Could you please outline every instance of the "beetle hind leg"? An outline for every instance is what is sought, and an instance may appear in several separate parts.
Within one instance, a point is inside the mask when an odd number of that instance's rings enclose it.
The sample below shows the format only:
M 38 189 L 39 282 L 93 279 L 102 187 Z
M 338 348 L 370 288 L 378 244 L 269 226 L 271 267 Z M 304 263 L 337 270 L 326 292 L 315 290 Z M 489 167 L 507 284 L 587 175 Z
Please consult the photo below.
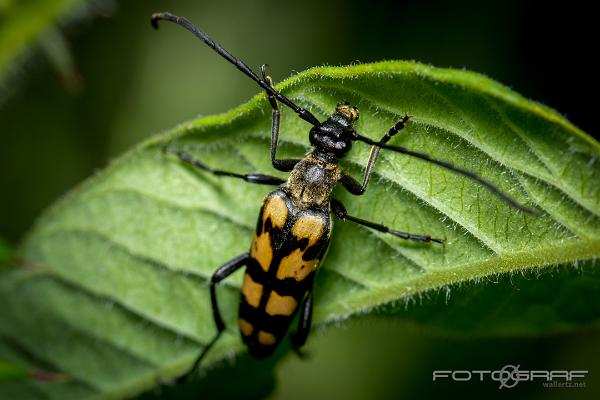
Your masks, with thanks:
M 246 265 L 250 257 L 249 253 L 245 253 L 229 261 L 217 269 L 210 279 L 210 292 L 212 312 L 217 332 L 213 338 L 208 343 L 197 358 L 190 369 L 176 380 L 177 384 L 185 382 L 196 370 L 206 355 L 218 340 L 225 329 L 226 328 L 219 310 L 216 294 L 216 285 L 241 267 Z
M 296 332 L 290 336 L 292 348 L 297 355 L 302 359 L 306 358 L 306 353 L 301 350 L 301 347 L 306 343 L 310 330 L 312 320 L 313 298 L 314 300 L 313 289 L 311 288 L 303 302 L 300 312 L 300 318 Z

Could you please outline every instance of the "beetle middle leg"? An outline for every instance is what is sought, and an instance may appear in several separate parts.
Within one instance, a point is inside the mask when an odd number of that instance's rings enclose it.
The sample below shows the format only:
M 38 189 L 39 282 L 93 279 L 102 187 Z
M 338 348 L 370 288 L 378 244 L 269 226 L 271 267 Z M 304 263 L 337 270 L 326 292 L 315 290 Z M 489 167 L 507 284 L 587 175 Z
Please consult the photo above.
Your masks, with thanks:
M 301 160 L 299 159 L 277 159 L 276 154 L 278 142 L 280 125 L 280 110 L 275 96 L 270 92 L 266 90 L 267 97 L 272 108 L 272 118 L 271 139 L 270 156 L 273 167 L 280 171 L 287 172 L 291 171 L 296 164 Z M 273 89 L 273 82 L 271 77 L 267 73 L 268 65 L 262 64 L 260 69 L 264 81 Z
M 250 257 L 249 253 L 245 253 L 229 261 L 217 269 L 210 279 L 210 293 L 212 312 L 215 325 L 217 329 L 217 333 L 205 347 L 192 366 L 187 372 L 177 379 L 177 384 L 186 381 L 188 377 L 194 373 L 202 360 L 217 341 L 222 333 L 226 328 L 219 310 L 216 295 L 216 284 L 223 280 L 240 268 L 246 265 Z
M 341 202 L 336 199 L 331 199 L 331 209 L 334 215 L 345 221 L 350 221 L 384 233 L 388 233 L 400 238 L 410 240 L 427 243 L 434 242 L 443 244 L 446 242 L 442 239 L 437 239 L 427 235 L 419 235 L 398 231 L 390 228 L 384 225 L 372 222 L 348 215 L 347 211 Z
M 196 159 L 188 153 L 180 150 L 176 150 L 170 147 L 164 147 L 163 152 L 167 154 L 173 154 L 180 158 L 183 161 L 192 166 L 217 176 L 222 176 L 238 178 L 250 183 L 270 185 L 279 185 L 285 182 L 285 180 L 277 177 L 258 173 L 254 173 L 242 174 L 226 171 L 214 169 Z

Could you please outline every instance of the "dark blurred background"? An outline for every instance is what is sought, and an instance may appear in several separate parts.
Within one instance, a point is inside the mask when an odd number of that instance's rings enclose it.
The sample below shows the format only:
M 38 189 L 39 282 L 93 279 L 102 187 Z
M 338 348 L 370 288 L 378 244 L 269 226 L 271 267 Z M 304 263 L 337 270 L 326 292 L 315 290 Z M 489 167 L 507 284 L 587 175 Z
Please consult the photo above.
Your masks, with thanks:
M 38 46 L 19 67 L 19 72 L 10 78 L 10 93 L 0 104 L 0 239 L 15 246 L 45 207 L 141 139 L 198 116 L 220 113 L 240 104 L 259 92 L 257 87 L 184 30 L 165 25 L 158 33 L 149 28 L 150 13 L 167 10 L 186 16 L 254 68 L 267 62 L 276 82 L 308 67 L 395 59 L 414 60 L 442 67 L 464 68 L 491 76 L 527 97 L 553 107 L 586 132 L 597 135 L 597 126 L 592 119 L 592 89 L 596 80 L 591 61 L 598 49 L 592 32 L 597 13 L 587 2 L 570 1 L 554 6 L 549 2 L 517 1 L 373 1 L 351 0 L 285 2 L 272 0 L 215 2 L 182 0 L 159 1 L 95 1 L 82 18 L 75 19 L 59 29 L 76 68 L 59 73 L 47 50 L 51 45 Z M 394 321 L 371 320 L 354 322 L 348 330 L 332 329 L 314 339 L 309 348 L 314 357 L 306 363 L 291 359 L 277 372 L 281 383 L 276 395 L 285 399 L 319 394 L 333 398 L 387 398 L 479 393 L 494 397 L 507 395 L 492 385 L 431 385 L 431 371 L 436 368 L 496 368 L 509 363 L 536 370 L 549 367 L 600 370 L 598 331 L 530 339 L 500 339 L 448 338 L 433 335 Z M 558 398 L 591 395 L 574 389 L 544 389 L 531 384 L 521 393 L 533 398 Z

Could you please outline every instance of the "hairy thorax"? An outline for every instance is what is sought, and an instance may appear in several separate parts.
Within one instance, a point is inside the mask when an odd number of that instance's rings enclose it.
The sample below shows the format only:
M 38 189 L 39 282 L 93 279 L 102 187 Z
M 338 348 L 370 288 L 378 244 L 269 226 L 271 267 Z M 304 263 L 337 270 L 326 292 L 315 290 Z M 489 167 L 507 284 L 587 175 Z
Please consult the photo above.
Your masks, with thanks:
M 302 209 L 327 206 L 333 189 L 340 178 L 341 172 L 337 164 L 324 161 L 320 159 L 313 154 L 310 154 L 296 164 L 287 181 L 283 186 L 290 195 L 295 203 Z

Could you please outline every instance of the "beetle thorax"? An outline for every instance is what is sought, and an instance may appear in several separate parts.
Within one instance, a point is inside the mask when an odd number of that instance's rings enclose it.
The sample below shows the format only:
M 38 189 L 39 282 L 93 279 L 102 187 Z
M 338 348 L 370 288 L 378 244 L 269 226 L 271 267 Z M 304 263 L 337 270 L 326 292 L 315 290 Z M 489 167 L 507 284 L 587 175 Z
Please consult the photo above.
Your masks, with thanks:
M 336 163 L 324 161 L 311 153 L 296 164 L 284 186 L 292 198 L 295 204 L 304 209 L 318 207 L 325 207 L 328 203 L 332 192 L 341 175 L 340 169 Z

